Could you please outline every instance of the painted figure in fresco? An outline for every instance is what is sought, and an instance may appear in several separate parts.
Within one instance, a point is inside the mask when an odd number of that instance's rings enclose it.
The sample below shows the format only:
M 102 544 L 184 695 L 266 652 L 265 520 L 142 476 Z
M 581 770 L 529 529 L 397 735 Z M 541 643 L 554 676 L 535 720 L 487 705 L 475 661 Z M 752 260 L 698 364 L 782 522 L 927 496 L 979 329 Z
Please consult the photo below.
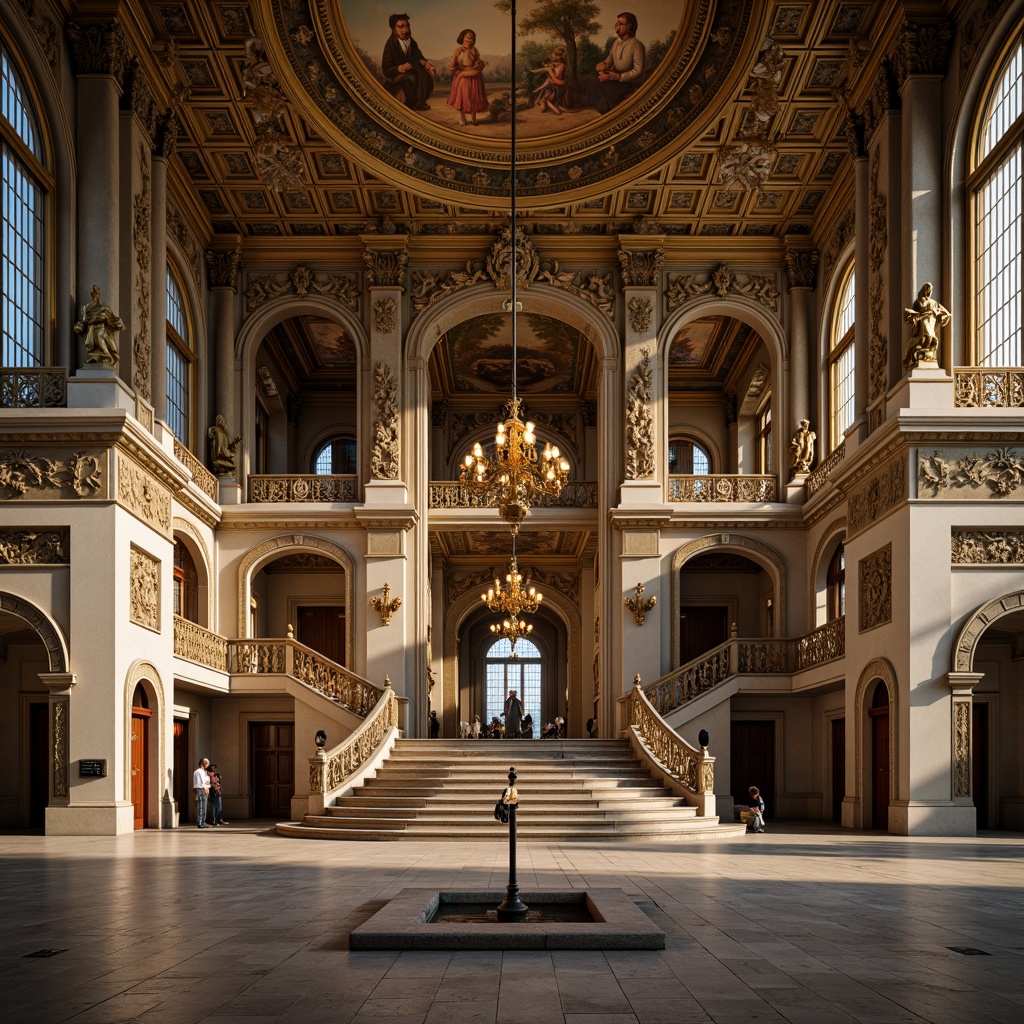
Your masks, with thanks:
M 596 65 L 597 79 L 590 79 L 587 84 L 587 104 L 602 113 L 608 112 L 620 103 L 642 83 L 645 71 L 646 53 L 645 46 L 636 39 L 638 23 L 634 13 L 624 12 L 617 16 L 615 27 L 616 40 L 606 58 Z
M 94 284 L 90 290 L 91 300 L 83 309 L 81 320 L 74 325 L 75 332 L 80 335 L 84 335 L 84 342 L 87 355 L 87 363 L 98 363 L 115 369 L 119 360 L 117 333 L 125 329 L 123 321 L 111 308 L 102 302 L 100 287 Z
M 549 59 L 540 69 L 529 69 L 532 74 L 545 74 L 545 79 L 533 90 L 536 95 L 534 105 L 542 111 L 549 111 L 559 115 L 570 106 L 569 97 L 569 88 L 566 71 L 566 51 L 560 47 L 554 50 Z
M 904 309 L 904 320 L 913 325 L 910 343 L 904 362 L 904 369 L 910 369 L 917 366 L 922 362 L 936 362 L 938 357 L 938 329 L 949 324 L 951 317 L 950 312 L 936 300 L 932 298 L 932 284 L 926 282 L 921 288 L 917 298 L 911 306 Z
M 400 101 L 410 108 L 421 111 L 429 109 L 427 101 L 433 89 L 436 69 L 423 55 L 418 45 L 411 35 L 411 28 L 408 14 L 396 13 L 389 16 L 389 25 L 392 34 L 385 43 L 381 64 L 386 89 Z
M 467 124 L 466 115 L 470 114 L 473 126 L 477 124 L 477 114 L 488 110 L 489 105 L 486 95 L 482 74 L 485 63 L 480 58 L 479 51 L 476 46 L 476 33 L 470 29 L 462 29 L 457 38 L 458 45 L 448 66 L 453 81 L 447 103 L 460 113 L 462 125 Z

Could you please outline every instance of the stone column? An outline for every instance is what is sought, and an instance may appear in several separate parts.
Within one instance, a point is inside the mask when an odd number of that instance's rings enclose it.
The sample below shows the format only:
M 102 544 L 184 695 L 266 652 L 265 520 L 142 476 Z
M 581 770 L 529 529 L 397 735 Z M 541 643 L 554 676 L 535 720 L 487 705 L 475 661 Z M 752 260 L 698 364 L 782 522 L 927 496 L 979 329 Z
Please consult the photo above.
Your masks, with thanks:
M 974 802 L 972 768 L 972 735 L 973 689 L 985 677 L 983 672 L 949 672 L 946 678 L 952 693 L 951 714 L 951 738 L 952 756 L 951 791 L 954 819 L 957 823 L 956 834 L 977 834 L 977 817 Z
M 152 348 L 151 384 L 154 413 L 157 420 L 166 422 L 166 382 L 167 260 L 167 161 L 174 152 L 177 138 L 178 124 L 175 114 L 166 114 L 158 120 L 156 146 L 152 164 L 152 204 L 151 225 L 152 257 L 151 292 L 151 326 Z M 201 450 L 202 424 L 194 423 L 195 446 Z
M 790 298 L 791 329 L 790 334 L 789 397 L 791 424 L 790 429 L 794 434 L 802 420 L 807 420 L 820 438 L 821 431 L 816 428 L 816 419 L 813 415 L 812 391 L 809 367 L 818 363 L 812 359 L 810 351 L 814 334 L 811 321 L 813 313 L 812 293 L 815 286 L 819 255 L 817 251 L 787 248 L 785 252 Z M 795 475 L 806 478 L 806 471 Z M 785 481 L 786 473 L 780 473 L 781 480 Z
M 39 678 L 49 691 L 49 736 L 50 764 L 48 794 L 48 807 L 67 807 L 70 803 L 70 693 L 77 680 L 73 673 L 60 673 L 48 672 L 39 674 Z
M 209 286 L 213 301 L 213 328 L 212 332 L 216 371 L 216 408 L 213 415 L 223 415 L 229 436 L 239 436 L 239 418 L 236 400 L 238 389 L 234 350 L 236 331 L 236 290 L 238 274 L 241 264 L 241 239 L 236 236 L 219 236 L 215 247 L 208 249 L 205 253 L 209 276 Z M 220 499 L 222 503 L 238 503 L 241 499 L 241 487 L 238 480 L 244 481 L 248 474 L 248 445 L 244 444 L 239 454 L 235 477 L 221 477 Z

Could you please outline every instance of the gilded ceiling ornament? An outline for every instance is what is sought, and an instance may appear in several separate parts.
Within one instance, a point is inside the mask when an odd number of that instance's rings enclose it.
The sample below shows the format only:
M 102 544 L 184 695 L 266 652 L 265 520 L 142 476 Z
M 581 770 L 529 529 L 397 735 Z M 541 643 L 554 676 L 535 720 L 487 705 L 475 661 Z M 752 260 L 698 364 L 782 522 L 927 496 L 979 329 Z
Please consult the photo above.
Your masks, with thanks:
M 630 326 L 635 333 L 640 334 L 647 332 L 651 326 L 653 310 L 651 300 L 647 297 L 634 296 L 629 300 L 628 307 L 630 319 Z
M 374 423 L 374 441 L 371 454 L 371 469 L 375 479 L 396 480 L 399 475 L 399 454 L 398 388 L 394 373 L 385 363 L 379 362 L 375 368 L 373 400 L 377 413 Z
M 769 176 L 777 156 L 776 148 L 764 140 L 743 140 L 724 145 L 718 150 L 719 162 L 718 182 L 728 191 L 743 192 L 760 192 Z
M 381 333 L 388 334 L 396 329 L 398 321 L 398 309 L 397 304 L 391 296 L 376 299 L 373 308 L 375 330 Z
M 863 632 L 871 628 L 892 621 L 892 545 L 888 544 L 859 561 L 859 631 Z
M 117 333 L 125 329 L 125 324 L 113 310 L 102 302 L 100 287 L 95 283 L 90 290 L 91 300 L 83 309 L 81 320 L 75 323 L 74 329 L 77 334 L 83 336 L 88 363 L 95 363 L 116 369 L 119 361 L 119 353 Z
M 235 289 L 237 282 L 237 278 L 241 265 L 241 247 L 239 243 L 232 249 L 207 249 L 205 254 L 209 277 L 209 284 L 210 288 L 225 287 Z
M 624 285 L 628 287 L 633 286 L 656 286 L 659 282 L 659 273 L 665 254 L 663 248 L 659 247 L 654 249 L 644 251 L 618 250 L 618 256 Z
M 651 410 L 652 392 L 652 373 L 650 367 L 650 348 L 644 347 L 641 351 L 641 359 L 628 384 L 626 422 L 627 426 L 626 449 L 626 478 L 631 480 L 652 478 L 655 473 L 654 442 L 653 431 L 654 422 Z
M 361 253 L 366 269 L 366 281 L 369 286 L 379 286 L 404 287 L 405 273 L 408 262 L 408 253 L 407 249 L 388 250 L 367 248 Z

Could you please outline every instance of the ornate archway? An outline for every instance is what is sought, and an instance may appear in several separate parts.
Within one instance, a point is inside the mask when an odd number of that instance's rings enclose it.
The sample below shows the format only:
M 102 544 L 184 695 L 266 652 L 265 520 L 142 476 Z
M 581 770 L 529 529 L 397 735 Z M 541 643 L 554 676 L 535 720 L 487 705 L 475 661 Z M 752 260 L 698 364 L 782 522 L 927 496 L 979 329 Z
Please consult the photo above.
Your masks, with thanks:
M 898 754 L 902 720 L 895 669 L 887 659 L 879 658 L 867 664 L 859 677 L 854 696 L 854 742 L 855 758 L 854 827 L 871 828 L 871 812 L 870 797 L 872 786 L 870 753 L 866 748 L 869 740 L 868 727 L 871 696 L 880 681 L 886 686 L 889 702 L 888 758 L 890 783 L 889 798 L 890 805 L 898 797 L 899 777 Z

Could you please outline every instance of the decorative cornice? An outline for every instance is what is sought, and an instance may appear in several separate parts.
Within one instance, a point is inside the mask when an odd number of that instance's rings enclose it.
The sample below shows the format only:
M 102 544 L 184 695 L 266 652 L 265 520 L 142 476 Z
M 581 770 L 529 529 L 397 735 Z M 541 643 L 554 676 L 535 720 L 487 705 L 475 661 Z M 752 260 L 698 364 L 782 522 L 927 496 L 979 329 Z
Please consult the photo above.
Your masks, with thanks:
M 85 24 L 77 22 L 68 22 L 65 29 L 74 69 L 77 75 L 109 75 L 121 85 L 130 59 L 123 30 L 117 20 L 104 24 Z
M 815 288 L 816 274 L 820 254 L 815 250 L 799 250 L 787 248 L 784 253 L 787 270 L 788 281 L 790 289 L 799 288 Z
M 237 278 L 241 265 L 241 244 L 237 243 L 235 247 L 228 249 L 207 249 L 205 255 L 208 268 L 209 284 L 210 288 L 225 287 L 235 289 L 237 282 Z
M 654 249 L 642 251 L 619 249 L 617 253 L 621 268 L 623 283 L 625 287 L 644 286 L 656 286 L 659 281 L 659 272 L 666 253 L 663 248 L 658 247 Z

